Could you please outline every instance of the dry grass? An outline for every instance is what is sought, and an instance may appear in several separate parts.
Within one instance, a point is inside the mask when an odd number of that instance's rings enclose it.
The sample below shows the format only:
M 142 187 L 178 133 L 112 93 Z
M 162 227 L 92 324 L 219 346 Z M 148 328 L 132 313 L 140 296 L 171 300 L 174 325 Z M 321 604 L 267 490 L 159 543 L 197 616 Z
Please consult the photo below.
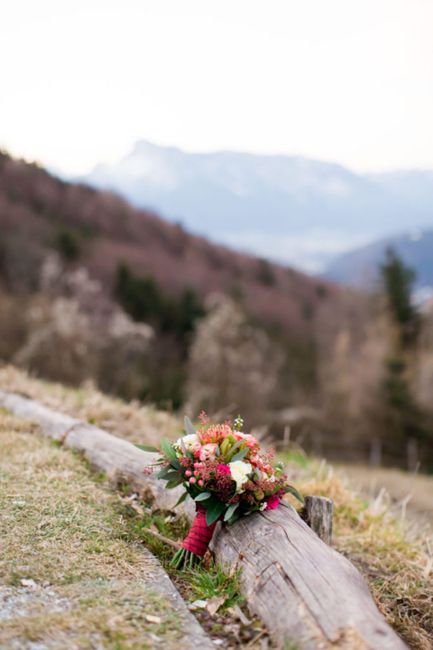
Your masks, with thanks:
M 80 388 L 70 388 L 58 383 L 47 382 L 40 379 L 33 378 L 26 373 L 10 365 L 0 366 L 0 389 L 14 392 L 39 401 L 49 407 L 85 420 L 117 435 L 137 443 L 157 445 L 162 436 L 173 439 L 179 435 L 180 426 L 179 419 L 168 413 L 156 410 L 153 406 L 144 405 L 135 401 L 128 403 L 112 396 L 107 396 L 96 389 L 93 383 L 87 382 Z
M 414 532 L 420 531 L 431 535 L 433 545 L 433 476 L 406 472 L 398 469 L 381 467 L 372 467 L 361 465 L 341 466 L 341 471 L 348 476 L 351 484 L 365 493 L 369 500 L 374 500 L 384 489 L 391 498 L 391 510 L 397 517 L 407 521 Z
M 405 523 L 391 514 L 389 497 L 383 492 L 376 500 L 368 501 L 360 496 L 344 477 L 325 464 L 305 459 L 301 464 L 291 464 L 298 486 L 304 494 L 322 495 L 333 499 L 335 506 L 334 529 L 334 546 L 357 566 L 367 581 L 379 608 L 389 623 L 403 638 L 412 649 L 431 650 L 433 635 L 433 552 L 428 535 L 415 534 Z
M 43 642 L 45 648 L 82 648 L 137 649 L 161 647 L 176 648 L 179 629 L 177 617 L 169 601 L 145 584 L 155 571 L 155 565 L 139 545 L 123 540 L 126 523 L 119 508 L 119 499 L 94 481 L 80 458 L 42 438 L 28 435 L 29 425 L 0 412 L 0 445 L 2 451 L 0 461 L 0 533 L 1 545 L 0 568 L 0 647 L 28 648 L 31 642 Z M 147 616 L 157 616 L 154 622 L 147 622 Z
M 420 650 L 431 650 L 433 634 L 433 564 L 432 549 L 427 538 L 391 514 L 391 502 L 382 491 L 380 499 L 368 500 L 362 497 L 344 477 L 325 464 L 309 460 L 301 453 L 295 452 L 287 457 L 294 481 L 304 494 L 320 494 L 332 498 L 335 503 L 335 547 L 353 561 L 364 575 L 379 607 L 390 624 L 396 629 L 412 648 Z M 173 437 L 180 426 L 178 421 L 173 417 L 133 403 L 127 404 L 101 394 L 91 387 L 74 390 L 62 386 L 38 381 L 11 367 L 0 369 L 0 387 L 27 395 L 55 408 L 86 419 L 136 442 L 155 444 L 163 436 Z M 426 490 L 431 484 L 430 479 L 426 484 Z

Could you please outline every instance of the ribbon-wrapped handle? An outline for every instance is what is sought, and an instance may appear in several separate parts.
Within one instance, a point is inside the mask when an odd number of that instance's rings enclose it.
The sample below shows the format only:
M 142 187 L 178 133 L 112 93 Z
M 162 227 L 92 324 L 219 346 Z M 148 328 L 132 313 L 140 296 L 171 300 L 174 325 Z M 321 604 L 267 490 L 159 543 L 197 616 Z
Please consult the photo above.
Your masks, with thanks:
M 182 543 L 182 547 L 197 556 L 202 557 L 204 556 L 209 546 L 217 521 L 208 526 L 206 522 L 206 509 L 201 505 L 196 502 L 196 514 L 191 528 L 187 536 Z

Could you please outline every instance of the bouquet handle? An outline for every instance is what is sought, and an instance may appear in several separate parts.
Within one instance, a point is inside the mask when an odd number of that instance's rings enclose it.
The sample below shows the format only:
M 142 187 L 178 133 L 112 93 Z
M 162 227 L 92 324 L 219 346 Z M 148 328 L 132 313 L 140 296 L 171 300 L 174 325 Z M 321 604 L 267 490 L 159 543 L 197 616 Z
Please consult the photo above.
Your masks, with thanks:
M 193 523 L 189 532 L 183 541 L 182 547 L 175 555 L 171 564 L 177 568 L 183 565 L 191 565 L 203 557 L 208 549 L 211 540 L 218 520 L 213 523 L 209 526 L 206 522 L 206 509 L 200 504 L 196 503 L 196 514 Z

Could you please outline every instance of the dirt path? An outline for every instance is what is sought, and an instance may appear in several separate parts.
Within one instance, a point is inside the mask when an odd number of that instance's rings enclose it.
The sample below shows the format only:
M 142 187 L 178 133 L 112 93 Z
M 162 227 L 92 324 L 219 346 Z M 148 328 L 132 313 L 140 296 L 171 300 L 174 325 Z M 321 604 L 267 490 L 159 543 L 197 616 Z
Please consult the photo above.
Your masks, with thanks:
M 27 435 L 30 425 L 0 412 L 0 645 L 2 649 L 25 650 L 105 648 L 115 650 L 153 648 L 212 648 L 212 644 L 186 606 L 159 563 L 142 545 L 127 539 L 127 526 L 122 517 L 118 499 L 94 480 L 81 460 L 69 452 L 36 435 Z

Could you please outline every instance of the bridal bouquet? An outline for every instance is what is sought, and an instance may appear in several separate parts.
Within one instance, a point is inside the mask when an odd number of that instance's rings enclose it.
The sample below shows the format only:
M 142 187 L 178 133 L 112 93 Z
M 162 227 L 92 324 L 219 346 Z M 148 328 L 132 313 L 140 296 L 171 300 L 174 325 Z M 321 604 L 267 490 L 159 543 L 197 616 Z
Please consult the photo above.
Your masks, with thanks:
M 231 524 L 240 517 L 256 511 L 272 510 L 278 506 L 284 494 L 290 492 L 302 502 L 302 498 L 295 488 L 290 485 L 281 464 L 272 465 L 272 453 L 261 450 L 259 443 L 254 436 L 242 432 L 243 422 L 239 416 L 233 423 L 211 424 L 203 412 L 200 417 L 201 425 L 196 431 L 189 419 L 185 417 L 185 434 L 172 444 L 166 440 L 161 443 L 162 457 L 159 462 L 162 467 L 157 476 L 167 481 L 167 489 L 183 485 L 185 490 L 178 502 L 182 502 L 189 494 L 195 502 L 196 514 L 191 530 L 183 542 L 182 547 L 173 558 L 173 565 L 177 568 L 184 566 L 191 566 L 205 554 L 219 519 Z

